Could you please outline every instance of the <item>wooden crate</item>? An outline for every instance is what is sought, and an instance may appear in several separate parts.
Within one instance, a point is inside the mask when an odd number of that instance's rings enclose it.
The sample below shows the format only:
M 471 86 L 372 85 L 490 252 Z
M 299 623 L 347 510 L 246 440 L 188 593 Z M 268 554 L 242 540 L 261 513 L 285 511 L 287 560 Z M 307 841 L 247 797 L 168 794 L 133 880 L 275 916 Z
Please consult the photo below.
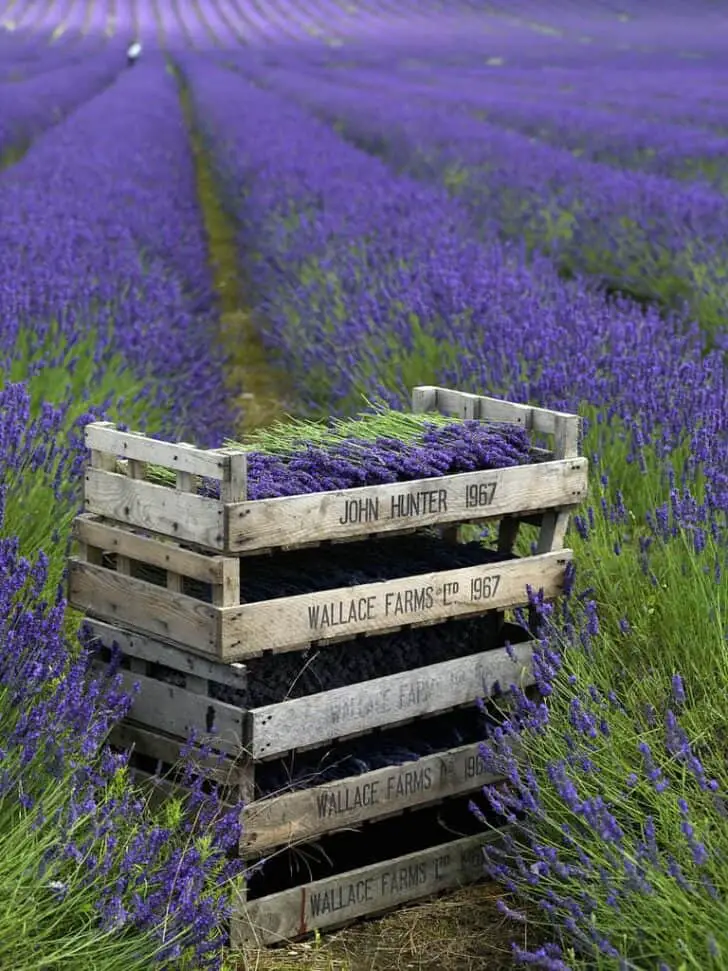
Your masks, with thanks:
M 571 551 L 562 549 L 570 512 L 587 494 L 587 461 L 579 456 L 579 418 L 439 388 L 417 388 L 412 409 L 522 425 L 537 435 L 553 437 L 551 449 L 535 448 L 531 465 L 398 484 L 258 501 L 246 500 L 246 456 L 235 450 L 202 450 L 153 440 L 100 423 L 86 427 L 92 462 L 86 477 L 86 513 L 75 522 L 79 552 L 69 562 L 69 602 L 87 613 L 92 632 L 102 644 L 118 643 L 126 657 L 122 678 L 128 690 L 136 681 L 141 688 L 128 719 L 114 731 L 112 742 L 137 750 L 139 776 L 143 776 L 142 759 L 172 767 L 191 730 L 212 740 L 224 761 L 204 769 L 246 801 L 240 853 L 251 860 L 295 846 L 310 847 L 349 831 L 383 826 L 390 817 L 413 816 L 467 798 L 495 779 L 485 771 L 477 742 L 450 747 L 403 763 L 256 799 L 256 782 L 268 761 L 310 751 L 474 705 L 512 683 L 533 686 L 532 643 L 524 630 L 503 623 L 503 610 L 527 603 L 527 586 L 553 599 L 561 592 Z M 481 877 L 480 848 L 488 833 L 434 845 L 358 868 L 351 859 L 339 874 L 238 902 L 232 935 L 240 942 L 272 943 L 337 926 Z M 499 521 L 498 561 L 256 602 L 240 602 L 241 571 L 256 569 L 254 557 L 302 546 L 367 540 L 437 526 L 446 543 L 456 539 L 460 524 Z M 246 663 L 265 654 L 289 652 L 346 641 L 345 650 L 367 651 L 367 637 L 422 625 L 437 625 L 489 614 L 498 619 L 503 638 L 491 649 L 273 704 L 251 705 Z M 521 522 L 541 526 L 535 555 L 517 558 L 510 554 Z M 145 479 L 148 463 L 176 471 L 176 488 L 157 485 Z M 220 481 L 220 500 L 196 494 L 201 477 Z M 220 685 L 232 693 L 220 701 Z
M 413 412 L 439 411 L 447 415 L 520 425 L 536 435 L 553 438 L 551 449 L 534 448 L 534 463 L 522 466 L 316 494 L 247 501 L 246 454 L 232 449 L 206 450 L 154 440 L 135 433 L 120 432 L 110 423 L 92 423 L 86 427 L 86 443 L 91 452 L 91 464 L 85 475 L 85 512 L 216 553 L 241 555 L 281 548 L 357 539 L 432 526 L 505 519 L 504 543 L 512 545 L 519 519 L 536 516 L 542 528 L 539 553 L 562 547 L 569 514 L 586 496 L 587 460 L 579 457 L 580 417 L 436 387 L 419 387 L 413 391 Z M 147 464 L 163 467 L 176 473 L 176 489 L 145 481 Z M 220 484 L 220 500 L 196 494 L 200 478 L 216 479 Z
M 498 832 L 489 831 L 436 845 L 424 849 L 251 900 L 241 891 L 234 902 L 231 926 L 231 942 L 234 947 L 275 945 L 305 936 L 314 931 L 329 931 L 361 918 L 375 915 L 480 881 L 484 878 L 483 847 L 487 844 L 500 844 L 507 827 Z
M 245 708 L 245 670 L 194 657 L 178 649 L 90 620 L 91 633 L 105 646 L 116 642 L 128 659 L 130 670 L 121 671 L 127 690 L 136 682 L 141 686 L 128 720 L 113 731 L 112 742 L 123 747 L 134 747 L 139 754 L 169 767 L 178 760 L 181 747 L 191 730 L 214 741 L 214 746 L 229 759 L 210 770 L 210 776 L 246 799 L 241 852 L 250 858 L 264 854 L 274 847 L 307 842 L 326 834 L 474 792 L 491 780 L 479 756 L 479 742 L 448 748 L 412 761 L 300 789 L 254 798 L 256 771 L 262 762 L 293 751 L 302 752 L 472 705 L 478 697 L 490 697 L 497 682 L 503 690 L 510 683 L 532 685 L 531 643 L 525 630 L 510 624 L 502 631 L 502 641 L 511 640 L 513 663 L 504 647 L 258 709 Z M 210 683 L 227 684 L 240 693 L 240 706 L 219 702 L 210 695 Z M 182 685 L 162 681 L 158 664 L 179 674 Z
M 483 849 L 486 844 L 500 845 L 504 835 L 512 829 L 506 825 L 500 828 L 432 844 L 416 851 L 384 859 L 380 861 L 249 898 L 246 884 L 234 888 L 230 930 L 233 947 L 274 945 L 304 937 L 315 931 L 329 931 L 365 917 L 371 916 L 485 879 Z M 240 850 L 265 875 L 269 860 L 282 851 L 280 831 L 270 842 L 256 846 L 253 853 L 243 840 Z M 164 799 L 179 792 L 178 787 L 164 779 L 135 769 L 134 773 L 151 791 L 152 799 Z M 417 810 L 431 808 L 433 804 L 412 800 L 411 806 L 394 813 L 404 834 L 418 825 Z M 389 817 L 373 815 L 357 822 L 350 820 L 346 829 L 362 829 L 362 838 L 376 842 L 378 825 Z M 476 770 L 478 781 L 469 785 L 464 799 L 469 800 L 489 782 L 499 783 L 498 779 Z M 442 807 L 447 796 L 458 796 L 454 786 L 452 792 L 443 792 L 437 805 Z M 320 835 L 330 837 L 342 833 L 341 829 L 331 827 Z M 251 807 L 252 812 L 259 814 L 265 812 L 265 804 Z M 411 768 L 393 766 L 394 772 L 413 772 Z M 309 842 L 301 848 L 310 851 L 317 846 Z M 257 861 L 266 848 L 273 853 Z M 357 779 L 360 785 L 368 785 L 363 775 Z M 293 839 L 285 848 L 295 849 L 297 844 Z M 251 826 L 251 819 L 244 818 L 244 825 Z M 305 795 L 314 789 L 290 795 Z M 442 756 L 449 760 L 453 756 L 448 752 Z
M 209 555 L 184 549 L 171 541 L 160 542 L 84 516 L 75 522 L 75 534 L 81 546 L 81 555 L 69 558 L 68 603 L 94 617 L 181 646 L 189 651 L 227 661 L 237 661 L 265 654 L 306 649 L 312 645 L 395 631 L 403 627 L 429 624 L 511 608 L 528 602 L 527 587 L 543 590 L 545 598 L 555 598 L 563 588 L 565 569 L 573 554 L 565 549 L 519 558 L 511 557 L 489 563 L 240 604 L 240 559 Z M 139 565 L 160 570 L 158 583 L 128 574 Z M 185 580 L 202 581 L 212 588 L 211 604 L 206 586 L 190 587 Z M 235 596 L 237 600 L 221 606 L 218 602 Z M 113 561 L 103 556 L 109 552 L 116 553 Z

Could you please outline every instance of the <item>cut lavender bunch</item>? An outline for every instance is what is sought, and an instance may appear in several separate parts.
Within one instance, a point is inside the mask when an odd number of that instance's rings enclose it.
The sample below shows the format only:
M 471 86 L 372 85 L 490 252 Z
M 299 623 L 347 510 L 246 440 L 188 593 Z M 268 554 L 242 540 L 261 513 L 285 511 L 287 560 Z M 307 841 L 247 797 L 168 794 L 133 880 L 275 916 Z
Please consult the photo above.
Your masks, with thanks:
M 520 426 L 484 423 L 477 421 L 451 421 L 443 426 L 420 421 L 420 436 L 411 441 L 380 435 L 371 439 L 353 436 L 343 439 L 323 440 L 300 444 L 288 453 L 273 454 L 241 447 L 247 451 L 247 498 L 255 500 L 397 482 L 526 464 L 531 460 L 531 447 L 528 433 Z M 173 472 L 160 468 L 149 468 L 150 480 L 172 484 Z M 219 483 L 206 479 L 202 487 L 202 495 L 219 497 Z

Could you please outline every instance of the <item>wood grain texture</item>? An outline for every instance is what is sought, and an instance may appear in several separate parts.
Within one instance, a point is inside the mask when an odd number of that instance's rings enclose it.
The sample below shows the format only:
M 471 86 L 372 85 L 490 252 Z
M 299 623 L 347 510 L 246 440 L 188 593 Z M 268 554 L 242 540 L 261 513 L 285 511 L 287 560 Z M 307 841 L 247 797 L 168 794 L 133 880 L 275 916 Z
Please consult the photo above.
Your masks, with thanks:
M 221 480 L 230 470 L 230 450 L 221 451 L 200 449 L 185 443 L 174 444 L 144 436 L 140 433 L 119 431 L 113 423 L 98 422 L 88 424 L 85 429 L 86 448 L 112 455 L 156 465 L 180 472 Z
M 571 550 L 558 550 L 535 556 L 348 587 L 227 607 L 218 607 L 140 579 L 129 577 L 74 557 L 69 560 L 69 603 L 96 619 L 229 662 L 255 657 L 272 650 L 276 652 L 306 648 L 309 644 L 347 640 L 358 634 L 380 633 L 418 624 L 429 624 L 524 604 L 528 602 L 527 587 L 542 591 L 547 599 L 557 596 L 563 588 L 565 569 L 572 556 Z
M 239 660 L 261 654 L 265 651 L 302 648 L 313 642 L 322 642 L 363 633 L 382 633 L 399 627 L 474 615 L 527 603 L 527 585 L 536 590 L 542 588 L 547 599 L 557 596 L 562 591 L 565 568 L 573 555 L 568 549 L 537 556 L 431 573 L 248 604 L 221 609 L 221 633 L 220 656 L 227 660 Z
M 224 550 L 224 527 L 223 504 L 217 500 L 194 495 L 108 471 L 87 467 L 85 475 L 84 511 L 118 522 L 135 526 L 181 541 L 186 541 L 215 552 Z
M 239 558 L 216 555 L 207 555 L 184 549 L 177 544 L 165 539 L 140 536 L 133 532 L 133 528 L 121 528 L 117 525 L 110 524 L 90 515 L 80 515 L 74 522 L 74 535 L 79 541 L 107 552 L 113 552 L 143 563 L 176 573 L 185 577 L 213 585 L 222 585 L 237 568 L 239 589 Z
M 185 742 L 193 729 L 199 738 L 208 738 L 216 747 L 237 757 L 242 751 L 245 715 L 240 709 L 141 674 L 120 670 L 124 690 L 134 694 L 134 700 L 128 717 L 140 725 L 175 736 Z M 107 669 L 101 661 L 93 661 L 93 669 L 101 673 Z M 139 692 L 133 693 L 133 686 L 136 682 L 140 685 Z
M 253 759 L 267 759 L 291 750 L 324 744 L 338 739 L 474 703 L 480 697 L 491 696 L 496 681 L 504 689 L 513 682 L 522 686 L 533 684 L 532 643 L 526 642 L 512 646 L 513 662 L 504 647 L 328 691 L 251 710 L 248 715 L 249 735 L 247 746 Z
M 227 550 L 235 552 L 385 533 L 408 527 L 418 528 L 449 523 L 481 522 L 507 515 L 578 504 L 587 496 L 588 462 L 583 457 L 567 460 L 417 480 L 405 483 L 373 486 L 332 492 L 253 501 L 225 507 Z
M 168 589 L 71 557 L 68 563 L 68 597 L 70 605 L 98 619 L 123 626 L 163 640 L 169 640 L 205 653 L 215 655 L 218 642 L 218 614 L 221 609 Z
M 479 880 L 484 876 L 482 848 L 488 843 L 499 843 L 503 838 L 504 830 L 460 839 L 254 900 L 239 902 L 231 930 L 233 946 L 254 944 L 258 946 L 284 942 L 317 930 L 331 929 L 361 917 L 374 914 Z
M 230 664 L 221 662 L 160 641 L 148 636 L 121 629 L 114 625 L 89 617 L 84 620 L 93 637 L 108 648 L 117 643 L 123 654 L 130 657 L 164 665 L 187 676 L 200 680 L 212 681 L 244 692 L 247 687 L 247 674 L 245 666 L 237 663 Z
M 479 752 L 481 743 L 472 743 L 411 761 L 306 789 L 266 798 L 250 804 L 243 813 L 243 838 L 241 846 L 246 851 L 262 854 L 274 847 L 310 841 L 316 837 L 416 807 L 422 807 L 450 797 L 475 791 L 501 777 L 487 773 Z
M 422 386 L 414 389 L 412 402 L 417 401 L 419 411 L 439 411 L 443 414 L 464 417 L 472 417 L 482 420 L 519 424 L 528 430 L 542 434 L 555 434 L 558 421 L 563 418 L 578 419 L 578 416 L 547 409 L 509 402 L 487 396 L 470 394 L 436 386 Z
M 168 766 L 174 766 L 180 762 L 180 754 L 184 744 L 184 740 L 163 734 L 160 730 L 154 730 L 130 720 L 125 720 L 113 727 L 109 737 L 109 743 L 123 749 L 132 749 L 137 753 L 156 760 Z M 198 752 L 186 757 L 186 762 L 191 759 L 203 775 L 221 785 L 236 787 L 239 783 L 243 767 L 230 758 L 226 758 L 222 761 L 211 755 L 203 757 Z

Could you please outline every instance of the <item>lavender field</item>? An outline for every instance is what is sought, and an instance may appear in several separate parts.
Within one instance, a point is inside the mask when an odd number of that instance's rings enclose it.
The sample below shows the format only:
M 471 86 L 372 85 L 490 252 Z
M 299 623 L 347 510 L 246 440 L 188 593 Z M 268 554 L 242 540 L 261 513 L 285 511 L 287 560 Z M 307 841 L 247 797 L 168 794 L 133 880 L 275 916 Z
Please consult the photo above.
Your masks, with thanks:
M 725 971 L 728 967 L 728 110 L 728 0 L 0 0 L 0 968 L 16 971 L 257 968 L 273 971 L 481 971 L 530 966 L 555 971 Z M 154 812 L 130 781 L 125 757 L 105 747 L 106 736 L 132 704 L 114 682 L 89 679 L 81 619 L 64 603 L 64 564 L 82 489 L 83 425 L 94 417 L 212 448 L 292 414 L 305 418 L 354 415 L 367 399 L 405 407 L 416 384 L 439 384 L 581 414 L 591 496 L 569 530 L 576 565 L 563 603 L 540 606 L 544 628 L 536 653 L 540 703 L 514 691 L 510 720 L 484 740 L 484 759 L 511 784 L 483 794 L 518 833 L 507 855 L 484 860 L 485 885 L 321 941 L 265 954 L 232 954 L 225 935 L 231 887 L 244 876 L 229 851 L 239 841 L 239 812 L 211 804 L 191 773 L 190 813 L 174 800 Z M 143 52 L 130 66 L 126 49 L 136 39 Z

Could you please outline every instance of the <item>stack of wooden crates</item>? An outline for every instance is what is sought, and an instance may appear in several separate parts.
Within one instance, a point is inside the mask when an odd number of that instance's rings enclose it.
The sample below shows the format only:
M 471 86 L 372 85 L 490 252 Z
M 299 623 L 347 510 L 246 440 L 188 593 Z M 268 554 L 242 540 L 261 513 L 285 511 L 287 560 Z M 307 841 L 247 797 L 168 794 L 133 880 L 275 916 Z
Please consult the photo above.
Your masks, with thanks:
M 69 602 L 85 613 L 98 641 L 123 649 L 126 682 L 141 684 L 129 718 L 113 739 L 160 763 L 174 764 L 190 730 L 214 734 L 215 744 L 230 759 L 226 777 L 247 801 L 240 852 L 251 860 L 272 855 L 282 847 L 316 842 L 334 831 L 365 828 L 372 846 L 384 819 L 401 816 L 403 828 L 422 808 L 477 792 L 487 780 L 476 742 L 354 776 L 256 800 L 255 773 L 265 761 L 468 706 L 489 695 L 494 684 L 533 683 L 528 633 L 510 624 L 503 629 L 513 645 L 257 708 L 246 704 L 246 661 L 267 653 L 298 652 L 342 638 L 341 626 L 316 626 L 317 607 L 367 602 L 367 611 L 347 611 L 346 639 L 363 635 L 351 649 L 367 651 L 366 636 L 423 624 L 504 611 L 527 603 L 527 586 L 552 599 L 560 594 L 571 552 L 563 547 L 569 515 L 587 495 L 587 461 L 579 455 L 579 417 L 436 387 L 418 387 L 413 392 L 413 410 L 524 426 L 545 447 L 534 447 L 532 464 L 352 490 L 251 501 L 246 500 L 246 455 L 237 449 L 206 450 L 154 440 L 98 422 L 86 427 L 86 441 L 92 457 L 85 478 L 85 512 L 75 523 L 77 549 L 69 564 Z M 343 866 L 335 875 L 238 900 L 232 931 L 235 942 L 273 943 L 342 924 L 480 878 L 485 830 L 402 855 L 382 847 L 390 856 L 362 867 Z M 240 603 L 240 571 L 255 571 L 257 557 L 280 555 L 281 549 L 348 542 L 353 566 L 361 543 L 383 535 L 438 527 L 443 542 L 454 542 L 461 524 L 499 522 L 497 549 L 510 554 L 521 522 L 539 526 L 535 554 L 499 562 L 253 603 Z M 145 480 L 147 463 L 176 471 L 176 489 Z M 397 596 L 426 588 L 432 596 L 412 599 L 406 616 L 385 609 Z M 220 481 L 220 499 L 197 495 L 201 477 Z M 233 691 L 237 704 L 218 701 L 210 689 L 217 683 Z M 161 583 L 139 578 L 139 565 L 157 570 Z M 438 502 L 412 502 L 407 499 L 423 493 L 438 496 Z

